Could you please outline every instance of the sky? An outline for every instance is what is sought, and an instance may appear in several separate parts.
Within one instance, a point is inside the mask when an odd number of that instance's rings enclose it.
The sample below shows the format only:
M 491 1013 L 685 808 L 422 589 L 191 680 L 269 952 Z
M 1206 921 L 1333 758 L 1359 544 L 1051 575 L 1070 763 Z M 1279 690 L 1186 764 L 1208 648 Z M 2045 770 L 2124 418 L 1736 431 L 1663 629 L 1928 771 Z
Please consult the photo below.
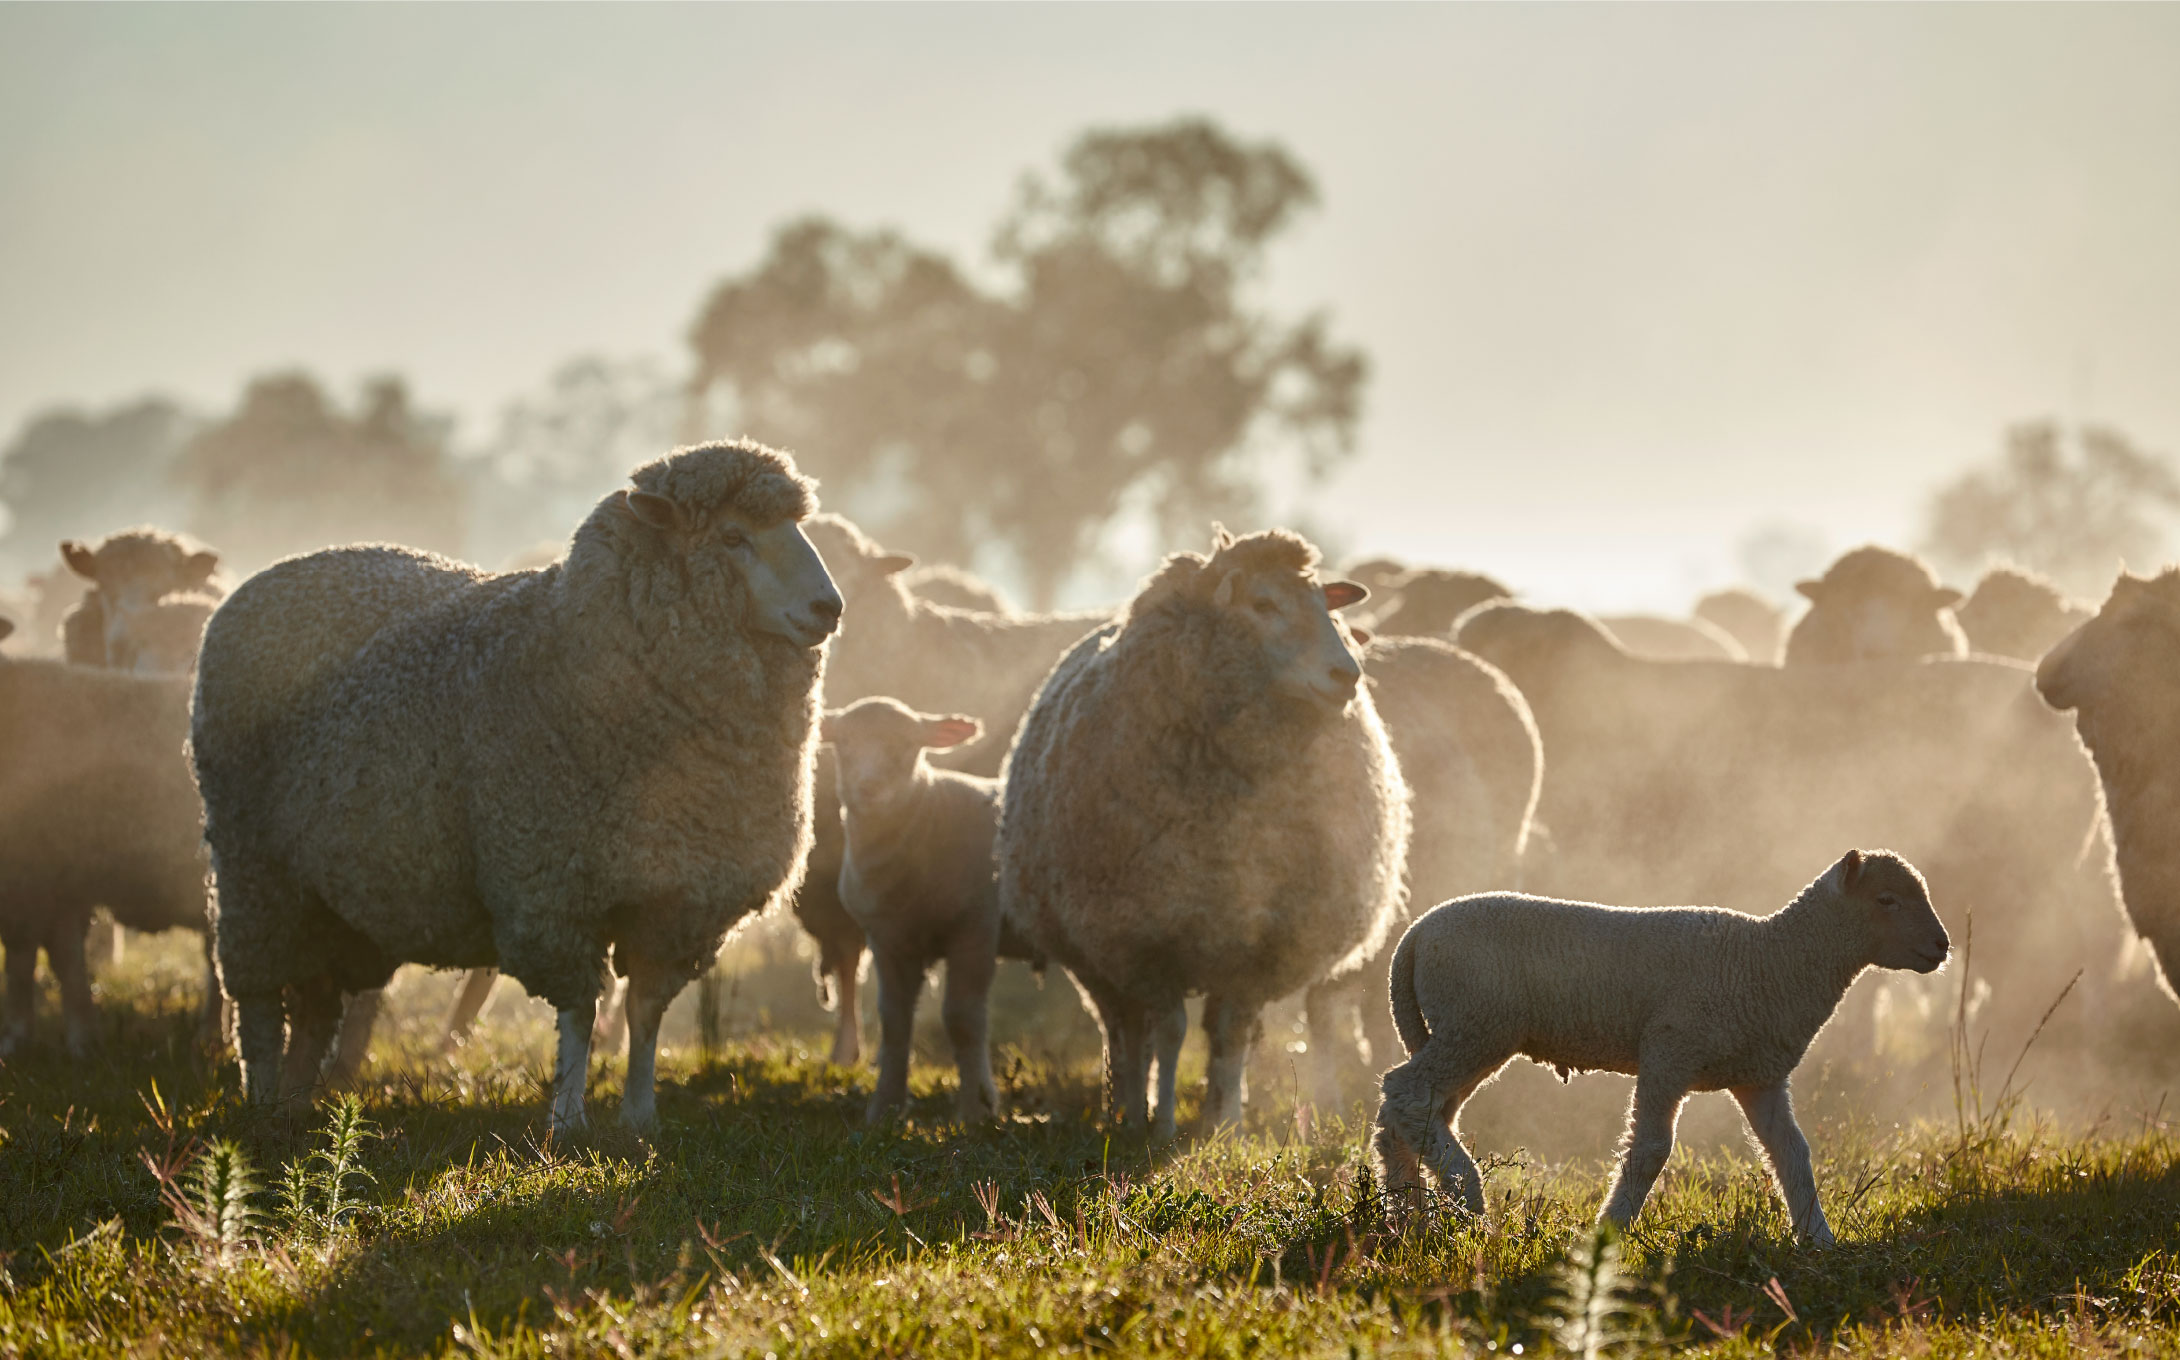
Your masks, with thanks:
M 0 5 L 0 439 L 36 409 L 167 392 L 210 410 L 230 405 L 252 373 L 303 365 L 344 386 L 392 370 L 481 439 L 504 404 L 581 352 L 683 360 L 682 336 L 710 285 L 755 263 L 778 222 L 815 210 L 977 258 L 1020 173 L 1049 164 L 1079 129 L 1207 114 L 1248 139 L 1277 139 L 1313 169 L 1324 201 L 1273 257 L 1268 302 L 1288 312 L 1322 309 L 1374 362 L 1357 456 L 1326 486 L 1280 494 L 1351 548 L 1490 570 L 1535 597 L 1596 607 L 1673 609 L 1735 574 L 1736 545 L 1762 524 L 1804 525 L 1835 547 L 1913 540 L 1931 489 L 1995 449 L 2008 422 L 2045 415 L 2112 422 L 2151 448 L 2180 455 L 2180 6 L 2162 6 L 782 6 L 165 7 Z

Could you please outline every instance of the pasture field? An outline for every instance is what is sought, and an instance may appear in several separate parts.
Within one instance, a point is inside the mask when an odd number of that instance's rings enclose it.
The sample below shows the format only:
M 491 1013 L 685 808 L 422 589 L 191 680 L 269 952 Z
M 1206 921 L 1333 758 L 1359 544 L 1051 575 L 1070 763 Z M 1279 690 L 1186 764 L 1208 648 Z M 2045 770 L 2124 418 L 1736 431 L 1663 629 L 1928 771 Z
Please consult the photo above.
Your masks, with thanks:
M 1001 1038 L 997 1066 L 1014 1115 L 987 1128 L 950 1124 L 951 1071 L 920 1050 L 910 1118 L 875 1130 L 859 1123 L 871 1073 L 829 1066 L 802 964 L 738 945 L 736 983 L 704 1049 L 684 1001 L 668 1038 L 655 1147 L 612 1129 L 618 1062 L 594 1067 L 591 1138 L 544 1147 L 548 1026 L 506 983 L 477 1040 L 450 1060 L 432 1053 L 433 1028 L 453 979 L 406 978 L 355 1103 L 262 1114 L 239 1106 L 234 1062 L 194 1043 L 192 941 L 141 941 L 100 979 L 103 1048 L 73 1063 L 48 1042 L 0 1072 L 0 1355 L 954 1356 L 1095 1353 L 1198 1356 L 1618 1353 L 1919 1355 L 2180 1354 L 2180 1144 L 2162 1107 L 2110 1108 L 2061 1124 L 2009 1104 L 2002 1115 L 1889 1124 L 1851 1092 L 1805 1091 L 1805 1113 L 1839 1247 L 1822 1253 L 1796 1248 L 1761 1169 L 1734 1140 L 1702 1136 L 1702 1110 L 1633 1233 L 1602 1247 L 1589 1226 L 1603 1189 L 1607 1110 L 1590 1154 L 1542 1158 L 1485 1135 L 1491 1216 L 1399 1231 L 1379 1213 L 1365 1167 L 1366 1105 L 1335 1113 L 1299 1105 L 1279 1026 L 1252 1073 L 1252 1104 L 1242 1133 L 1151 1149 L 1094 1121 L 1095 1051 L 1078 1016 L 1052 1049 Z M 1619 1097 L 1603 1086 L 1581 1108 L 1586 1122 Z

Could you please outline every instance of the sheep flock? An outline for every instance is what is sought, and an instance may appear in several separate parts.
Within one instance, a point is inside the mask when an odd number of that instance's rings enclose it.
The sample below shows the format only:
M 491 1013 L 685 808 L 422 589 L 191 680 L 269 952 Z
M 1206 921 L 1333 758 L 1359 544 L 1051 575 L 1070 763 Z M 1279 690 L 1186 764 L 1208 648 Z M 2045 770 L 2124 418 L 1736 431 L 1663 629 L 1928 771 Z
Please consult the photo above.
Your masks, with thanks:
M 206 947 L 205 1043 L 235 1049 L 247 1102 L 300 1105 L 356 1077 L 386 988 L 404 964 L 468 973 L 445 1036 L 457 1045 L 502 975 L 554 1011 L 549 1136 L 581 1134 L 595 1047 L 626 1035 L 621 1122 L 660 1143 L 656 1063 L 666 1011 L 746 924 L 773 914 L 799 926 L 832 1022 L 832 1063 L 862 1065 L 865 978 L 875 975 L 879 1031 L 868 1121 L 906 1116 L 916 1002 L 937 963 L 960 1121 L 1007 1115 L 990 1048 L 1001 959 L 1065 977 L 1102 1036 L 1105 1113 L 1116 1134 L 1166 1142 L 1187 1126 L 1180 1056 L 1193 1024 L 1208 1050 L 1197 1124 L 1207 1136 L 1243 1120 L 1252 1063 L 1271 1060 L 1267 1017 L 1299 1004 L 1310 1099 L 1329 1110 L 1376 1098 L 1376 1163 L 1390 1207 L 1413 1211 L 1429 1172 L 1456 1212 L 1484 1212 L 1483 1173 L 1458 1132 L 1461 1108 L 1518 1055 L 1555 1072 L 1612 1071 L 1636 1078 L 1618 1172 L 1601 1216 L 1624 1226 L 1640 1212 L 1691 1091 L 1732 1092 L 1802 1238 L 1832 1240 L 1788 1084 L 1811 1054 L 1850 1072 L 1895 1059 L 1935 969 L 1965 959 L 2002 1043 L 2043 1031 L 2085 1055 L 2173 1006 L 2180 926 L 2180 570 L 2119 580 L 2100 610 L 2010 566 L 1956 589 L 1911 554 L 1862 546 L 1799 586 L 1800 615 L 1745 587 L 1706 595 L 1683 617 L 1556 610 L 1481 572 L 1372 558 L 1335 572 L 1299 534 L 1213 530 L 1207 551 L 1172 551 L 1129 599 L 1074 613 L 1028 612 L 960 566 L 920 563 L 831 511 L 789 454 L 746 440 L 685 446 L 634 469 L 560 544 L 499 572 L 390 544 L 326 547 L 231 581 L 213 548 L 149 526 L 59 544 L 56 608 L 0 622 L 0 941 L 7 955 L 0 1061 L 37 1044 L 37 958 L 60 985 L 59 1044 L 88 1053 L 100 1030 L 91 978 L 117 946 L 93 927 L 196 932 Z M 2047 1013 L 2055 983 L 2073 975 L 2082 1004 Z

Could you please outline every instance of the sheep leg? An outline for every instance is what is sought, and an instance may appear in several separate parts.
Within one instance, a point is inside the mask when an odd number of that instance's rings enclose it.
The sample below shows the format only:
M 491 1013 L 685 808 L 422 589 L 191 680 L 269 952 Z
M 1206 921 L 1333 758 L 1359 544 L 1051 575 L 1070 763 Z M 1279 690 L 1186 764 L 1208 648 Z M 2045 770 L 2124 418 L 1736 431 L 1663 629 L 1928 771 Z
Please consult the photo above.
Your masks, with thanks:
M 6 941 L 6 1017 L 4 1029 L 0 1029 L 0 1058 L 11 1055 L 30 1040 L 34 1032 L 36 1004 L 36 964 L 39 946 L 36 940 L 17 936 Z
M 555 1063 L 550 1131 L 555 1139 L 581 1133 L 587 1126 L 584 1103 L 597 998 L 592 997 L 582 1005 L 559 1009 L 558 1014 L 558 1040 Z
M 1147 1074 L 1138 1059 L 1141 1051 L 1141 1026 L 1135 1011 L 1116 991 L 1071 973 L 1080 994 L 1097 1017 L 1104 1040 L 1104 1074 L 1106 1106 L 1111 1117 L 1124 1127 L 1133 1122 L 1147 1122 L 1146 1099 Z
M 624 1125 L 643 1133 L 655 1128 L 656 1059 L 658 1035 L 664 1012 L 680 988 L 655 972 L 646 970 L 631 973 L 622 992 L 621 1012 L 625 1017 L 628 1038 L 627 1067 L 621 1114 Z
M 350 994 L 343 1005 L 333 1048 L 333 1057 L 325 1075 L 326 1085 L 336 1088 L 346 1087 L 355 1081 L 367 1057 L 372 1037 L 383 1002 L 383 989 L 373 988 Z
M 958 935 L 948 953 L 942 1015 L 960 1078 L 956 1104 L 964 1121 L 988 1119 L 998 1112 L 998 1099 L 990 1061 L 988 1000 L 996 969 L 996 932 L 975 932 Z
M 66 1050 L 73 1057 L 83 1057 L 91 1047 L 95 1016 L 89 983 L 84 933 L 63 921 L 55 931 L 47 947 L 47 956 L 60 990 Z
M 329 976 L 321 975 L 290 986 L 287 993 L 288 1041 L 280 1088 L 283 1097 L 307 1093 L 320 1083 L 328 1052 L 335 1039 L 345 1007 L 341 991 Z
M 831 1063 L 841 1066 L 854 1066 L 860 1061 L 861 1053 L 860 1019 L 858 1009 L 858 975 L 860 971 L 861 955 L 859 950 L 854 960 L 834 962 L 832 976 L 832 994 L 836 1012 L 836 1029 L 830 1056 Z
M 1178 1000 L 1150 1019 L 1145 1044 L 1148 1057 L 1156 1063 L 1156 1105 L 1150 1121 L 1154 1137 L 1163 1140 L 1175 1137 L 1177 1114 L 1177 1084 L 1179 1056 L 1187 1028 L 1187 1013 L 1184 1001 Z
M 236 1036 L 241 1062 L 244 1092 L 248 1103 L 259 1106 L 274 1103 L 279 1097 L 278 1075 L 282 1060 L 285 1035 L 284 1007 L 280 991 L 237 995 L 233 998 L 237 1013 Z
M 441 1046 L 442 1052 L 447 1052 L 466 1044 L 498 979 L 498 970 L 492 966 L 470 969 L 465 975 L 447 1019 Z
M 922 960 L 902 957 L 899 953 L 889 950 L 876 952 L 881 1030 L 877 1085 L 866 1111 L 866 1121 L 874 1124 L 905 1103 L 913 1037 L 914 1014 L 926 974 Z
M 1458 1134 L 1458 1113 L 1469 1097 L 1508 1061 L 1512 1051 L 1442 1028 L 1419 1051 L 1384 1075 L 1375 1144 L 1387 1191 L 1411 1194 L 1421 1189 L 1418 1161 L 1426 1163 L 1441 1189 L 1456 1195 L 1463 1209 L 1479 1216 L 1486 1210 L 1480 1171 Z
M 1638 1076 L 1630 1106 L 1629 1123 L 1614 1181 L 1600 1218 L 1624 1229 L 1638 1215 L 1672 1151 L 1678 1112 L 1688 1092 L 1687 1083 L 1676 1074 L 1669 1075 L 1646 1068 Z
M 628 1022 L 627 1017 L 628 996 L 632 983 L 628 977 L 615 979 L 605 999 L 605 1003 L 594 1028 L 593 1041 L 594 1048 L 609 1050 L 619 1045 Z
M 1246 1095 L 1245 1066 L 1251 1047 L 1261 1028 L 1258 1009 L 1215 996 L 1205 998 L 1203 1021 L 1209 1047 L 1205 1108 L 1206 1123 L 1215 1128 L 1239 1123 Z
M 206 968 L 206 983 L 205 998 L 200 1017 L 200 1032 L 206 1042 L 224 1045 L 227 1029 L 229 999 L 225 994 L 218 967 L 213 934 L 208 930 L 201 936 Z
M 1770 1164 L 1778 1188 L 1787 1207 L 1797 1236 L 1819 1247 L 1833 1246 L 1836 1241 L 1821 1209 L 1807 1142 L 1794 1116 L 1788 1087 L 1783 1083 L 1770 1086 L 1732 1088 L 1732 1093 Z
M 1305 1002 L 1312 1100 L 1329 1110 L 1341 1107 L 1341 1077 L 1344 1069 L 1357 1059 L 1352 1026 L 1347 1023 L 1356 1006 L 1355 990 L 1346 979 L 1340 982 L 1317 982 L 1306 991 Z

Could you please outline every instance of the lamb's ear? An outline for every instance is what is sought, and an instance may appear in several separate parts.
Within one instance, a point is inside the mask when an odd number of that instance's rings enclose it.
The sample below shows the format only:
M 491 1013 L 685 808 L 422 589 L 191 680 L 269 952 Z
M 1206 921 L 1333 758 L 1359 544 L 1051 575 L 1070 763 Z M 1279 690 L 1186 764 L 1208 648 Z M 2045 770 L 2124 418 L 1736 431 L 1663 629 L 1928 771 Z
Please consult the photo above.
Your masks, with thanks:
M 1356 645 L 1360 646 L 1367 645 L 1374 635 L 1365 629 L 1350 626 L 1349 633 Z
M 663 531 L 676 530 L 685 526 L 686 517 L 681 507 L 670 498 L 647 492 L 630 490 L 624 492 L 624 504 L 632 516 L 649 527 Z
M 70 539 L 60 541 L 59 550 L 66 565 L 77 575 L 95 583 L 97 563 L 95 554 L 90 547 L 79 541 Z
M 189 554 L 184 561 L 182 570 L 184 577 L 198 585 L 206 584 L 217 569 L 219 560 L 217 552 L 201 550 Z
M 917 560 L 913 555 L 896 553 L 884 555 L 874 559 L 874 566 L 883 575 L 896 575 L 913 567 Z
M 1836 866 L 1843 890 L 1850 892 L 1855 891 L 1863 868 L 1863 857 L 1860 849 L 1850 849 L 1842 857 Z
M 1339 610 L 1358 604 L 1369 598 L 1370 593 L 1367 587 L 1355 582 L 1342 580 L 1326 583 L 1323 588 L 1328 610 Z
M 0 616 L 0 640 L 4 640 L 16 630 L 16 625 L 13 620 Z
M 1934 606 L 1938 608 L 1950 608 L 1956 606 L 1965 598 L 1960 590 L 1949 587 L 1939 587 L 1933 591 L 1932 598 Z
M 1241 573 L 1239 568 L 1229 570 L 1221 579 L 1215 590 L 1212 601 L 1215 607 L 1223 608 L 1232 604 L 1235 594 L 1236 585 Z
M 983 724 L 975 717 L 964 715 L 949 715 L 944 717 L 926 718 L 922 725 L 922 745 L 935 749 L 949 749 L 975 740 L 983 734 Z
M 1795 582 L 1794 589 L 1813 603 L 1820 599 L 1824 583 L 1819 579 L 1812 579 Z
M 1214 521 L 1212 526 L 1213 530 L 1213 550 L 1214 554 L 1232 545 L 1234 541 L 1233 536 L 1221 522 Z

